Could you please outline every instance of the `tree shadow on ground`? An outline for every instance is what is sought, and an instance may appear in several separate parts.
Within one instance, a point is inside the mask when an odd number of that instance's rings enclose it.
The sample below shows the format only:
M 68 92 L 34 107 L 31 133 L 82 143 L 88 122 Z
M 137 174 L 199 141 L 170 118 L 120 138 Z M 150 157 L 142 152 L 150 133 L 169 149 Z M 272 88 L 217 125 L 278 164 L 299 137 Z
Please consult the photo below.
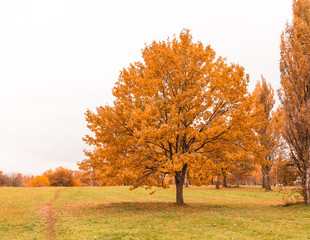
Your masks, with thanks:
M 104 203 L 90 203 L 80 202 L 80 203 L 66 209 L 74 214 L 91 215 L 95 214 L 96 215 L 123 214 L 130 215 L 142 214 L 142 215 L 151 213 L 154 214 L 168 214 L 177 215 L 185 213 L 195 214 L 195 213 L 199 214 L 202 212 L 214 214 L 215 213 L 224 215 L 229 213 L 244 212 L 242 213 L 253 212 L 258 212 L 281 211 L 281 209 L 293 207 L 292 208 L 304 209 L 304 202 L 296 202 L 276 204 L 271 205 L 261 204 L 254 205 L 250 203 L 244 204 L 229 204 L 207 203 L 191 203 L 180 205 L 170 202 L 126 202 Z
M 286 202 L 282 205 L 280 206 L 282 207 L 302 207 L 306 206 L 304 201 L 302 200 L 297 200 L 295 201 Z
M 284 203 L 273 205 L 259 205 L 254 206 L 251 204 L 244 204 L 238 205 L 234 204 L 228 205 L 230 204 L 224 204 L 202 203 L 191 203 L 180 205 L 175 203 L 165 202 L 118 202 L 116 203 L 98 204 L 87 207 L 89 211 L 93 211 L 116 212 L 161 212 L 165 211 L 180 212 L 189 211 L 193 212 L 198 211 L 226 211 L 230 209 L 254 209 L 252 208 L 261 209 L 273 207 L 276 208 L 281 208 L 288 205 Z M 294 206 L 294 203 L 291 203 L 289 206 Z M 298 205 L 302 206 L 302 203 L 297 203 Z
M 184 204 L 180 205 L 180 204 L 165 202 L 118 202 L 116 203 L 98 204 L 90 206 L 85 206 L 89 211 L 120 212 L 173 212 L 192 211 L 190 212 L 200 211 L 205 210 L 203 211 L 218 209 L 226 209 L 230 207 L 228 206 L 217 204 L 196 203 Z

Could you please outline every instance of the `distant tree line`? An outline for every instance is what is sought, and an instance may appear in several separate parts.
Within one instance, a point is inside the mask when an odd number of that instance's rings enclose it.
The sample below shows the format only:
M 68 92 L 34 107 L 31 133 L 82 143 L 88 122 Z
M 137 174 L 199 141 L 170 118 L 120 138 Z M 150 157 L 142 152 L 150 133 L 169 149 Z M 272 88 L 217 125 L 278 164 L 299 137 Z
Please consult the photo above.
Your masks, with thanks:
M 24 178 L 27 176 L 24 176 L 20 173 L 14 173 L 6 174 L 2 172 L 4 171 L 0 171 L 0 186 L 17 187 L 22 187 L 24 182 Z
M 20 173 L 11 173 L 7 174 L 0 170 L 0 186 L 2 187 L 6 186 L 7 187 L 39 187 L 60 186 L 64 186 L 68 187 L 73 186 L 96 186 L 100 185 L 100 182 L 96 180 L 91 176 L 86 176 L 84 172 L 72 170 L 63 167 L 59 167 L 54 170 L 51 169 L 46 171 L 41 175 L 33 176 L 35 175 L 24 175 Z
M 0 170 L 0 187 L 39 187 L 60 186 L 64 186 L 68 187 L 73 186 L 91 186 L 124 185 L 126 186 L 130 184 L 125 182 L 117 184 L 107 184 L 103 181 L 98 180 L 98 176 L 94 173 L 90 174 L 86 174 L 85 172 L 72 170 L 63 167 L 59 167 L 54 170 L 51 169 L 46 171 L 41 175 L 33 176 L 35 175 L 24 175 L 20 173 L 11 173 L 7 174 Z M 239 163 L 233 170 L 222 169 L 220 174 L 212 176 L 209 182 L 210 185 L 229 187 L 238 187 L 241 185 L 262 185 L 262 175 L 259 166 L 256 164 Z M 298 170 L 291 160 L 287 158 L 280 161 L 275 162 L 270 171 L 270 185 L 275 186 L 294 186 L 299 185 Z M 187 176 L 184 185 L 188 187 L 191 183 L 189 174 Z M 169 178 L 168 183 L 171 184 L 175 184 L 173 176 Z

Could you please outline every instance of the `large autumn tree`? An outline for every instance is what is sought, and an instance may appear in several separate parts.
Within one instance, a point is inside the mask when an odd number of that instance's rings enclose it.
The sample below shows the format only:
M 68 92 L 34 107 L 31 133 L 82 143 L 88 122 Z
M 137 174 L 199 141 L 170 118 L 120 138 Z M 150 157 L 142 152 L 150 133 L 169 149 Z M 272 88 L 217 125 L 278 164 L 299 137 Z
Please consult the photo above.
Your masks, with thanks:
M 191 34 L 187 29 L 180 33 L 179 38 L 175 37 L 171 40 L 154 42 L 142 50 L 143 61 L 132 64 L 127 68 L 122 70 L 113 91 L 115 99 L 114 106 L 108 106 L 98 107 L 96 114 L 90 111 L 86 112 L 88 127 L 93 134 L 86 136 L 84 140 L 92 147 L 90 151 L 85 151 L 87 159 L 79 163 L 80 168 L 91 173 L 95 171 L 98 177 L 107 183 L 116 184 L 128 183 L 135 188 L 141 186 L 148 186 L 169 187 L 166 176 L 173 176 L 176 184 L 176 203 L 183 203 L 183 185 L 187 171 L 190 178 L 191 184 L 205 184 L 209 181 L 214 164 L 215 153 L 222 147 L 227 145 L 234 138 L 241 138 L 241 129 L 247 126 L 246 116 L 249 111 L 249 104 L 247 88 L 248 79 L 243 68 L 236 64 L 229 64 L 221 57 L 217 58 L 215 53 L 210 46 L 204 46 L 201 42 L 193 43 Z M 244 148 L 245 143 L 237 143 L 234 147 Z
M 304 196 L 306 204 L 310 205 L 310 0 L 295 0 L 293 3 L 293 18 L 292 23 L 287 25 L 286 29 L 281 36 L 281 57 L 280 62 L 281 82 L 280 97 L 284 112 L 284 136 L 291 150 L 291 155 L 294 160 L 297 167 L 298 167 L 303 184 Z

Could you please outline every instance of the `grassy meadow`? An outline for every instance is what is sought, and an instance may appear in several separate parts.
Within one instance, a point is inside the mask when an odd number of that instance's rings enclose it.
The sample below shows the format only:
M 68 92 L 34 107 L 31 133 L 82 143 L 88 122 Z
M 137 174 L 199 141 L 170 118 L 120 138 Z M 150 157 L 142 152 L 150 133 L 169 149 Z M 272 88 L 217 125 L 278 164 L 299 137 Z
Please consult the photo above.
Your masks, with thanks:
M 149 195 L 149 190 L 139 189 L 130 192 L 128 187 L 84 187 L 64 188 L 60 187 L 40 188 L 0 188 L 0 239 L 160 239 L 298 239 L 310 239 L 310 208 L 299 202 L 296 203 L 296 194 L 289 188 L 281 191 L 277 190 L 266 192 L 259 187 L 224 188 L 220 190 L 215 190 L 214 186 L 197 188 L 193 187 L 184 190 L 185 206 L 174 205 L 175 197 L 175 189 L 158 189 L 153 195 Z

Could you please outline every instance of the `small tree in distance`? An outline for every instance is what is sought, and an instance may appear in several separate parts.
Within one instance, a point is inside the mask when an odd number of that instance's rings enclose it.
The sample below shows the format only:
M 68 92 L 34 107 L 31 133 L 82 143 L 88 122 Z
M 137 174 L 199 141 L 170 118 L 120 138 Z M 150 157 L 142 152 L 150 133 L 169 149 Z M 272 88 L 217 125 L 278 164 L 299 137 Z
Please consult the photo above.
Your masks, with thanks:
M 42 174 L 49 178 L 50 184 L 52 186 L 80 186 L 81 184 L 81 182 L 76 180 L 73 175 L 73 171 L 69 169 L 67 169 L 63 167 L 59 167 L 54 170 L 48 170 Z
M 32 187 L 48 187 L 50 186 L 50 182 L 47 176 L 43 175 L 41 176 L 37 176 L 29 181 L 29 186 Z
M 87 135 L 84 139 L 86 143 L 93 147 L 90 151 L 85 151 L 87 159 L 79 163 L 80 169 L 90 172 L 97 171 L 102 181 L 112 184 L 119 184 L 128 183 L 134 188 L 141 186 L 151 187 L 156 186 L 165 188 L 169 186 L 166 180 L 167 175 L 174 177 L 176 185 L 176 202 L 183 204 L 183 187 L 185 176 L 187 172 L 191 183 L 196 185 L 207 184 L 210 179 L 211 173 L 215 167 L 214 160 L 219 149 L 228 146 L 237 153 L 222 151 L 231 159 L 236 159 L 242 155 L 250 145 L 245 141 L 245 135 L 250 136 L 248 113 L 251 105 L 247 90 L 248 79 L 243 68 L 236 64 L 229 64 L 221 57 L 216 58 L 215 53 L 210 46 L 204 47 L 201 42 L 194 43 L 189 30 L 185 30 L 180 33 L 179 38 L 175 37 L 171 40 L 154 42 L 142 50 L 143 62 L 137 62 L 122 70 L 118 80 L 113 90 L 113 94 L 116 99 L 113 106 L 98 107 L 96 114 L 88 110 L 86 114 L 87 125 L 94 135 Z

